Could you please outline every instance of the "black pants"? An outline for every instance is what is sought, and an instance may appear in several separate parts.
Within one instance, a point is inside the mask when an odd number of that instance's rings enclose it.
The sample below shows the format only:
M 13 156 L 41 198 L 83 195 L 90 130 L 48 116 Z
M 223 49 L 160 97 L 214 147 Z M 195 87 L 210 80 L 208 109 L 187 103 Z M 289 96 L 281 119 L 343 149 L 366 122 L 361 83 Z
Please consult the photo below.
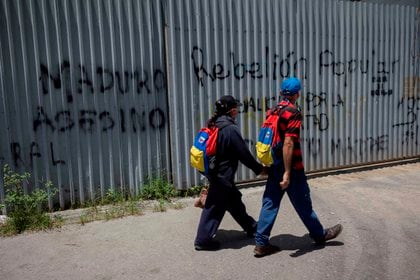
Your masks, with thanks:
M 245 206 L 241 199 L 242 195 L 238 189 L 234 186 L 228 186 L 217 184 L 210 184 L 205 206 L 202 211 L 195 241 L 195 245 L 201 245 L 207 243 L 214 237 L 226 211 L 230 213 L 236 222 L 247 232 L 254 232 L 256 227 L 256 222 L 252 217 L 247 214 Z

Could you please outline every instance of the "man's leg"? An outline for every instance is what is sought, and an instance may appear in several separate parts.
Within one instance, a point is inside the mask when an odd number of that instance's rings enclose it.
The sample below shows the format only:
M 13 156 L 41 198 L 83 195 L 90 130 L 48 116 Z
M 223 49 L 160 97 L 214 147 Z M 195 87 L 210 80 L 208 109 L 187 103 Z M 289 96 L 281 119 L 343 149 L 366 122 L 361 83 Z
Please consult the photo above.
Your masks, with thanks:
M 273 226 L 279 210 L 280 202 L 285 192 L 280 188 L 279 183 L 283 173 L 280 166 L 274 166 L 270 168 L 270 169 L 268 178 L 263 196 L 262 203 L 262 207 L 260 213 L 255 240 L 257 246 L 265 246 L 269 244 L 269 239 L 271 232 Z
M 312 203 L 310 195 L 310 191 L 304 171 L 292 171 L 292 173 L 289 187 L 286 190 L 291 202 L 299 216 L 302 221 L 308 230 L 311 237 L 315 240 L 324 238 L 325 233 L 324 229 L 312 207 Z

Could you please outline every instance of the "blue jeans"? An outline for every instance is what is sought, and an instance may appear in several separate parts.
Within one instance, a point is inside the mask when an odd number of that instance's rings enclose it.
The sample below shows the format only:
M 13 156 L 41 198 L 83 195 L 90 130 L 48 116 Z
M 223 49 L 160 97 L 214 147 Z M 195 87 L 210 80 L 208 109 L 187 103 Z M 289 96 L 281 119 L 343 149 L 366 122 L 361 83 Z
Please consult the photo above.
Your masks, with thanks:
M 268 244 L 271 231 L 279 210 L 281 200 L 286 191 L 292 204 L 300 218 L 308 230 L 311 237 L 315 240 L 324 238 L 325 231 L 312 207 L 309 188 L 304 170 L 299 171 L 293 170 L 291 172 L 290 183 L 286 190 L 282 190 L 279 185 L 283 177 L 284 169 L 283 164 L 270 167 L 265 190 L 263 195 L 262 206 L 258 222 L 257 232 L 255 237 L 256 245 L 263 246 Z

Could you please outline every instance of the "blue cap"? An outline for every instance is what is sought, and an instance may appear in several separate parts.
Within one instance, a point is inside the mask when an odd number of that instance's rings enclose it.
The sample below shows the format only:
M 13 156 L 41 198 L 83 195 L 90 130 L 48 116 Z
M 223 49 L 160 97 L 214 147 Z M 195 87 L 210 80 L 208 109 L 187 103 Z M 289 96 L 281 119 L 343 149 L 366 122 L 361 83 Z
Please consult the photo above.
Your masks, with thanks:
M 286 96 L 291 96 L 297 93 L 301 90 L 301 83 L 299 79 L 295 77 L 292 77 L 288 78 L 283 81 L 281 86 L 282 94 Z

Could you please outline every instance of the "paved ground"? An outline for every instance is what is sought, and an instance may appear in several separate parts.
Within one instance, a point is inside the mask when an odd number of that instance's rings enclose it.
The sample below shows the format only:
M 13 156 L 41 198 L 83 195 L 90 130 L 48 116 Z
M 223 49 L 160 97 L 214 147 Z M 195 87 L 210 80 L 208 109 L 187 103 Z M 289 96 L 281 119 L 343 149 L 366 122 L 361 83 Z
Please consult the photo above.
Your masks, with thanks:
M 217 238 L 223 242 L 223 248 L 215 252 L 196 252 L 192 245 L 200 210 L 193 207 L 191 198 L 184 201 L 188 206 L 180 210 L 172 210 L 162 213 L 147 213 L 143 216 L 125 218 L 106 222 L 102 221 L 82 225 L 68 225 L 57 231 L 26 234 L 16 237 L 0 239 L 0 279 L 200 279 L 420 279 L 420 162 L 375 170 L 323 177 L 310 180 L 314 207 L 324 225 L 328 226 L 341 222 L 345 228 L 341 236 L 323 247 L 313 245 L 304 227 L 293 210 L 287 196 L 283 201 L 277 222 L 273 230 L 271 242 L 281 247 L 281 251 L 274 255 L 259 259 L 253 257 L 253 240 L 247 239 L 233 219 L 227 214 L 221 225 Z M 256 187 L 242 190 L 245 202 L 251 215 L 258 217 L 263 187 Z

